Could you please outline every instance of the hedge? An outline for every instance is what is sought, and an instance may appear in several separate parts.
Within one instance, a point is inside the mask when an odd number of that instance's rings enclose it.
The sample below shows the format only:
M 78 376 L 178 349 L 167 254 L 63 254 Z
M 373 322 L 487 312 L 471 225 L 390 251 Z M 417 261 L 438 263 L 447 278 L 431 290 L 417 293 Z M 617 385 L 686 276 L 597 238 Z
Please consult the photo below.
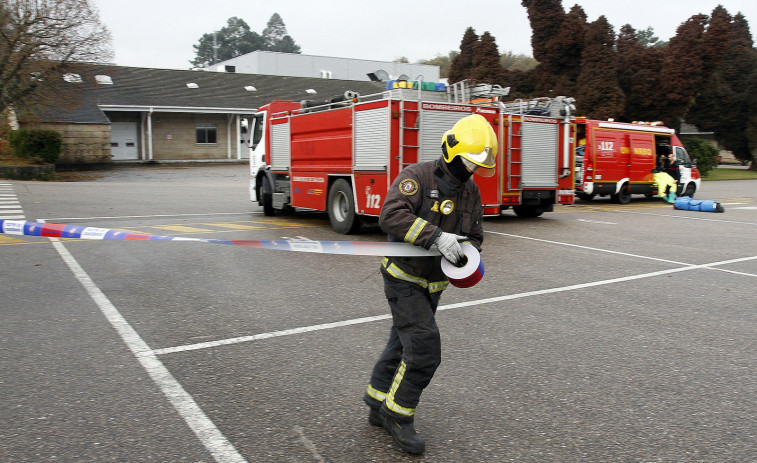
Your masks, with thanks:
M 692 160 L 696 161 L 699 172 L 703 176 L 718 165 L 717 157 L 719 153 L 718 149 L 713 146 L 710 142 L 701 139 L 685 137 L 682 142 Z
M 24 158 L 34 159 L 38 159 L 43 162 L 53 164 L 57 162 L 62 152 L 62 138 L 59 132 L 53 130 L 35 129 L 20 129 L 22 130 L 11 131 L 8 135 L 9 142 L 16 156 Z

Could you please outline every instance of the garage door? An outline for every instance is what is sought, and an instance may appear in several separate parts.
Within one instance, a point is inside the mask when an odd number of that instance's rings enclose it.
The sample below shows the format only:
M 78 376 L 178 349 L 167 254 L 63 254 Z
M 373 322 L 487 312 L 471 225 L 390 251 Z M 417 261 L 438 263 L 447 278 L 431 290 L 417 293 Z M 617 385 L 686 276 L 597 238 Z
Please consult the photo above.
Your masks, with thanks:
M 135 160 L 139 159 L 138 140 L 138 123 L 134 122 L 113 122 L 111 125 L 111 155 L 113 160 Z

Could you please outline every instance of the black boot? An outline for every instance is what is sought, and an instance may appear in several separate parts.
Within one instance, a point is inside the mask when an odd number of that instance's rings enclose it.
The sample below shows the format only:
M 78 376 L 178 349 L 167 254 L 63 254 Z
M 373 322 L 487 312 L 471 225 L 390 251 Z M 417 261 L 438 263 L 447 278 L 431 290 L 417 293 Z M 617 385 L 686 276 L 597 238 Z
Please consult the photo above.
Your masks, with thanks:
M 374 426 L 381 427 L 383 427 L 383 421 L 378 409 L 377 408 L 369 407 L 370 408 L 369 417 L 369 423 Z
M 412 454 L 422 454 L 425 450 L 425 443 L 422 437 L 414 429 L 413 421 L 401 422 L 396 420 L 390 416 L 382 413 L 383 423 L 384 427 L 394 439 L 397 445 L 403 450 Z

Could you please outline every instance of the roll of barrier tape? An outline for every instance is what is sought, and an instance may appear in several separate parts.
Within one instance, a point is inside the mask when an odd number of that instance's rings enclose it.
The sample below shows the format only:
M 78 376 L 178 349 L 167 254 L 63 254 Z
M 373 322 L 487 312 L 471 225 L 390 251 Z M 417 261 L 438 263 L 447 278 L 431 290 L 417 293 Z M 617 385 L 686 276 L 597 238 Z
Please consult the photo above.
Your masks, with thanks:
M 468 288 L 474 286 L 483 278 L 485 269 L 478 250 L 471 243 L 462 243 L 461 245 L 465 258 L 465 264 L 459 268 L 445 259 L 442 259 L 441 266 L 444 273 L 448 278 L 452 285 L 461 288 Z

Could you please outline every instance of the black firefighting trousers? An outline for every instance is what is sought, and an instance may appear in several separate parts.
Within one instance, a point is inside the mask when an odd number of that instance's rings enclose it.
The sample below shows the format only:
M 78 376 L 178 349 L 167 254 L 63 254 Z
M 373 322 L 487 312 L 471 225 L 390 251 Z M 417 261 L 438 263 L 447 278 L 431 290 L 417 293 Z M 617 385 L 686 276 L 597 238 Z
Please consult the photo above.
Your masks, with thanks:
M 364 398 L 365 402 L 373 408 L 383 407 L 383 412 L 399 421 L 412 421 L 423 390 L 428 385 L 441 361 L 441 344 L 439 331 L 435 321 L 435 314 L 442 291 L 431 293 L 420 286 L 383 274 L 385 293 L 391 309 L 393 321 L 389 339 L 383 352 L 374 367 L 369 385 Z

